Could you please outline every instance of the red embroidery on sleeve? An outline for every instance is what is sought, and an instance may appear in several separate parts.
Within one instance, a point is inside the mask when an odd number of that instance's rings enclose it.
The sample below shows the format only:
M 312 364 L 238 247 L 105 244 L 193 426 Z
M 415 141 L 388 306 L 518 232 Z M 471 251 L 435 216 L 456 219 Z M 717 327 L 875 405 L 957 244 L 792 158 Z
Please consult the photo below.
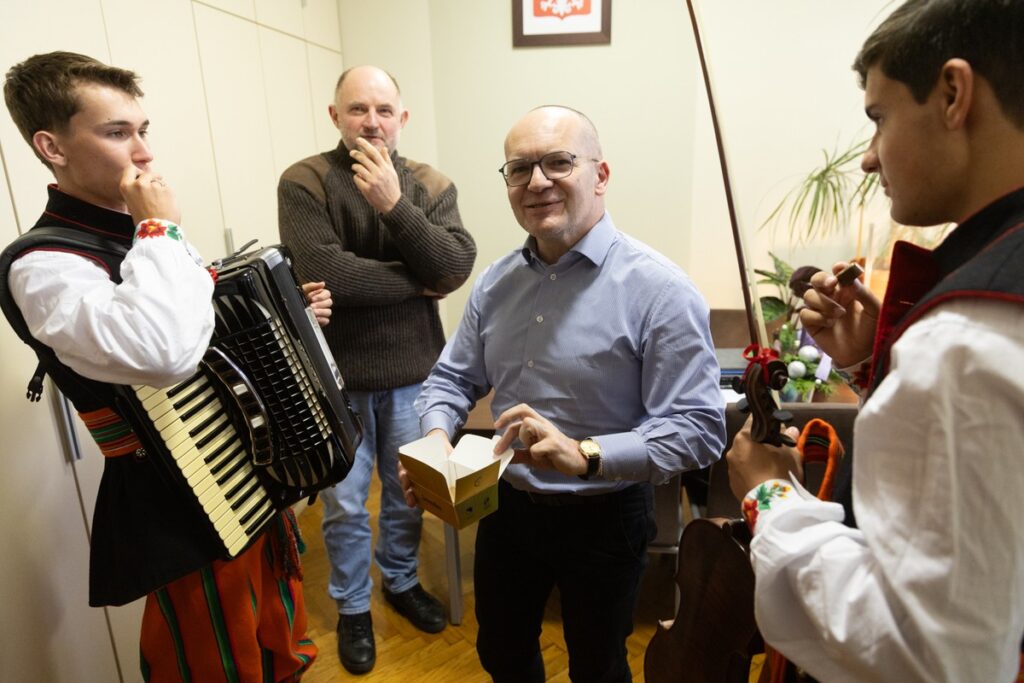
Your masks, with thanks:
M 153 220 L 147 220 L 140 223 L 137 232 L 137 237 L 140 239 L 144 238 L 165 236 L 168 227 L 161 222 Z

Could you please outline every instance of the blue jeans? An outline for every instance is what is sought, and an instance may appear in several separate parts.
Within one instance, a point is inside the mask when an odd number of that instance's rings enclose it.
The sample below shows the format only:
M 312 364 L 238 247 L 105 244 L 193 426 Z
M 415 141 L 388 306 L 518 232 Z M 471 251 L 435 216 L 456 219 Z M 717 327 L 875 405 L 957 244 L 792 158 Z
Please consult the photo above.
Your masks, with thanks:
M 381 572 L 384 585 L 391 592 L 402 592 L 417 585 L 418 551 L 422 525 L 422 510 L 406 506 L 397 475 L 398 447 L 421 437 L 418 417 L 412 403 L 420 392 L 421 384 L 378 392 L 348 391 L 353 408 L 362 416 L 364 433 L 351 470 L 344 481 L 320 494 L 324 507 L 322 530 L 331 569 L 328 591 L 342 614 L 356 614 L 369 611 L 372 586 L 370 575 L 371 549 L 371 531 L 366 503 L 375 459 L 382 486 L 377 542 L 374 556 Z

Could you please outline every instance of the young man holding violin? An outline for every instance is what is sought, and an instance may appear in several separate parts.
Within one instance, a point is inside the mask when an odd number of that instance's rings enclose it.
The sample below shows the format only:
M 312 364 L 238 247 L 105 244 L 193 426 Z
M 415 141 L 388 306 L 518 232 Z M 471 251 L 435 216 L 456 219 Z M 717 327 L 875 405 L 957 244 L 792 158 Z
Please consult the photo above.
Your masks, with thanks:
M 1012 681 L 1018 672 L 1024 619 L 1024 524 L 1017 501 L 1024 486 L 1024 375 L 1024 103 L 1024 4 L 1016 0 L 911 0 L 900 7 L 868 38 L 854 64 L 864 86 L 866 112 L 877 128 L 862 165 L 866 172 L 878 173 L 896 221 L 910 225 L 959 224 L 934 252 L 898 243 L 885 299 L 881 303 L 859 282 L 844 284 L 825 271 L 813 276 L 800 319 L 838 366 L 854 370 L 865 399 L 855 427 L 851 498 L 845 506 L 816 500 L 801 488 L 798 453 L 752 442 L 748 427 L 737 436 L 728 455 L 732 488 L 737 497 L 753 499 L 748 520 L 755 533 L 750 552 L 756 575 L 756 614 L 764 640 L 819 680 Z

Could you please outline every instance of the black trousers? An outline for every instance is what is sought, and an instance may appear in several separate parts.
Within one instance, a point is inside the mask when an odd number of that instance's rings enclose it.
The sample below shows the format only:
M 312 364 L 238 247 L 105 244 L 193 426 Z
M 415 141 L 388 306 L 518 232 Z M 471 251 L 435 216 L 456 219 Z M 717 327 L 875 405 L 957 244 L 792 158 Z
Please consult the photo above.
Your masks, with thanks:
M 580 496 L 541 497 L 519 491 L 502 481 L 499 486 L 499 510 L 480 521 L 477 534 L 474 570 L 476 613 L 479 625 L 477 648 L 483 667 L 497 683 L 544 681 L 544 668 L 539 645 L 544 608 L 553 587 L 559 587 L 564 635 L 569 650 L 570 678 L 577 683 L 631 681 L 625 641 L 633 629 L 633 616 L 640 582 L 646 562 L 646 547 L 655 534 L 651 485 L 642 483 L 582 504 L 573 501 Z

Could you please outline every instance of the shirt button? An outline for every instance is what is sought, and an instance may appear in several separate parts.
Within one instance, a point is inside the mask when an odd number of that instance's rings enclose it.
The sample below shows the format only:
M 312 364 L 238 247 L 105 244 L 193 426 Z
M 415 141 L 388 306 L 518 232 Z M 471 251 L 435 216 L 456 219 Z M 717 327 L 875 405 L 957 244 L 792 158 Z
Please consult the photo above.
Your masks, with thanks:
M 542 323 L 544 320 L 544 319 L 543 315 L 538 315 L 536 318 L 536 322 L 538 323 Z
M 557 279 L 557 275 L 553 273 L 549 275 L 549 279 L 553 281 Z
M 529 360 L 527 363 L 527 365 L 529 368 L 533 368 L 534 366 L 534 362 L 533 360 Z

